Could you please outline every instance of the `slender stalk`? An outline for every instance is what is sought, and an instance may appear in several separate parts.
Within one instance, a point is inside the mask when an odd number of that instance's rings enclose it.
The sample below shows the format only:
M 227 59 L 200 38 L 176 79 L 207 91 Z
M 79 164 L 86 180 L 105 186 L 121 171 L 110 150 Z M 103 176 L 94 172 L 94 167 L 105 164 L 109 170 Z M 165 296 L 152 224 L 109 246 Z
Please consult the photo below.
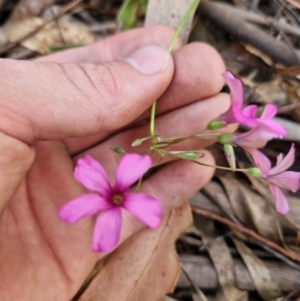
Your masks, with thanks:
M 186 13 L 183 18 L 180 22 L 175 32 L 174 36 L 173 36 L 168 48 L 168 51 L 171 52 L 174 46 L 176 40 L 180 32 L 185 24 L 188 20 L 191 14 L 194 12 L 198 5 L 200 1 L 201 0 L 194 0 Z
M 208 167 L 216 168 L 217 169 L 230 171 L 237 172 L 246 172 L 249 170 L 247 169 L 237 169 L 233 170 L 232 168 L 228 167 L 218 166 L 207 164 L 200 162 L 199 162 L 195 160 L 188 160 L 195 163 L 196 163 L 196 164 Z
M 198 5 L 200 0 L 193 0 L 188 10 L 181 21 L 180 22 L 175 32 L 169 45 L 168 50 L 170 52 L 172 51 L 176 40 L 180 32 L 187 21 L 191 15 Z M 155 120 L 156 104 L 157 102 L 155 101 L 152 106 L 151 108 L 150 125 L 150 135 L 152 138 L 152 143 L 154 147 L 156 147 L 155 142 L 156 144 L 155 131 Z

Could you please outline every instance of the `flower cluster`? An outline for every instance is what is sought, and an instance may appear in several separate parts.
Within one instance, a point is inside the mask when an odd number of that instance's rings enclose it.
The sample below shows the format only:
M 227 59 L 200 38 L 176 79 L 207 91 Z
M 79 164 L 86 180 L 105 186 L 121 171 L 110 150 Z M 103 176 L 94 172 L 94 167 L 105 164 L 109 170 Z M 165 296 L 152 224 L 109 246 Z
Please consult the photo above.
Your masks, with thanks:
M 282 138 L 286 135 L 286 131 L 282 125 L 272 119 L 277 114 L 277 107 L 271 104 L 266 105 L 260 117 L 257 117 L 257 105 L 250 105 L 243 108 L 243 89 L 242 82 L 237 78 L 233 76 L 230 72 L 226 71 L 223 75 L 230 89 L 230 94 L 231 104 L 229 110 L 214 120 L 208 125 L 208 129 L 220 128 L 220 126 L 224 126 L 233 123 L 238 123 L 249 128 L 249 130 L 243 133 L 223 134 L 218 136 L 217 140 L 224 145 L 225 152 L 231 167 L 235 170 L 235 163 L 233 149 L 232 145 L 241 147 L 250 154 L 257 168 L 250 169 L 249 173 L 259 177 L 268 182 L 271 193 L 276 200 L 276 208 L 279 213 L 286 214 L 289 209 L 286 198 L 280 188 L 288 189 L 294 192 L 299 189 L 300 173 L 285 170 L 289 168 L 293 163 L 295 150 L 293 145 L 284 159 L 282 154 L 278 156 L 276 165 L 272 169 L 269 159 L 257 149 L 264 147 L 269 140 L 276 138 Z
M 75 223 L 81 219 L 99 213 L 96 219 L 93 237 L 92 250 L 98 252 L 109 252 L 115 249 L 120 239 L 122 222 L 122 211 L 125 210 L 151 228 L 157 228 L 163 215 L 160 203 L 157 199 L 142 192 L 126 192 L 134 183 L 138 181 L 151 166 L 152 162 L 150 156 L 146 155 L 142 156 L 137 154 L 125 154 L 121 159 L 116 171 L 116 180 L 113 186 L 109 182 L 108 176 L 100 163 L 88 155 L 78 160 L 74 173 L 75 179 L 90 191 L 72 200 L 61 207 L 58 212 L 59 217 L 66 222 Z M 259 149 L 264 147 L 268 141 L 274 138 L 283 138 L 286 134 L 284 127 L 273 119 L 277 112 L 277 107 L 271 104 L 266 105 L 262 113 L 257 118 L 257 105 L 251 105 L 243 108 L 243 89 L 242 82 L 227 71 L 223 75 L 230 89 L 231 104 L 229 110 L 208 124 L 207 129 L 214 130 L 233 123 L 238 123 L 248 128 L 247 132 L 230 134 L 216 134 L 218 141 L 224 145 L 224 150 L 231 168 L 235 170 L 234 146 L 242 147 L 251 157 L 256 167 L 247 169 L 248 173 L 269 183 L 270 192 L 276 201 L 276 208 L 279 213 L 286 214 L 289 208 L 286 198 L 281 188 L 290 190 L 294 192 L 299 189 L 300 173 L 286 170 L 294 163 L 295 152 L 294 143 L 285 158 L 281 153 L 277 158 L 277 164 L 271 168 L 271 162 Z M 182 159 L 194 161 L 198 158 L 197 151 L 166 151 L 164 146 L 165 155 L 175 156 Z M 160 147 L 155 143 L 156 139 L 152 136 L 135 140 L 132 146 L 139 146 L 145 139 L 153 138 L 153 145 L 147 150 L 152 153 Z M 167 146 L 184 140 L 193 136 L 180 137 L 164 140 Z M 121 148 L 117 148 L 119 153 L 125 153 Z
M 85 187 L 92 192 L 82 195 L 65 204 L 59 209 L 58 214 L 61 219 L 70 223 L 75 223 L 82 218 L 90 216 L 100 212 L 95 224 L 93 237 L 92 250 L 96 252 L 110 252 L 117 246 L 120 236 L 122 220 L 122 208 L 151 228 L 158 227 L 161 219 L 162 213 L 160 202 L 156 199 L 144 193 L 140 193 L 126 192 L 135 182 L 139 180 L 152 164 L 150 156 L 141 156 L 137 154 L 126 154 L 122 158 L 117 168 L 115 177 L 116 181 L 115 185 L 112 187 L 109 182 L 107 174 L 99 162 L 98 162 L 88 155 L 78 160 L 74 173 L 75 178 Z

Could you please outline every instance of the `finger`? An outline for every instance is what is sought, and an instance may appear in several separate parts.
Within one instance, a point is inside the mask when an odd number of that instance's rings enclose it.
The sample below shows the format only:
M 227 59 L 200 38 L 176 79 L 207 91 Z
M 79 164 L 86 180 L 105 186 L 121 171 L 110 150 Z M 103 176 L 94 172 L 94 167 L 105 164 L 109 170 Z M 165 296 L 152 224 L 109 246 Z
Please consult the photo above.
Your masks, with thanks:
M 197 164 L 181 160 L 177 160 L 164 166 L 148 179 L 142 182 L 141 188 L 138 192 L 143 192 L 148 194 L 157 199 L 161 202 L 163 213 L 166 214 L 172 209 L 177 207 L 194 195 L 196 191 L 203 187 L 211 178 L 214 172 L 214 168 L 206 167 L 197 165 Z M 142 223 L 128 214 L 126 214 L 122 228 L 120 243 L 121 243 L 127 238 L 145 226 Z M 204 150 L 204 157 L 200 160 L 206 164 L 214 165 L 214 160 L 210 153 Z M 178 185 L 178 183 L 182 183 L 182 185 Z
M 166 49 L 171 40 L 174 33 L 174 29 L 160 25 L 156 25 L 143 28 L 135 29 L 123 32 L 87 46 L 63 51 L 39 58 L 37 61 L 50 62 L 64 63 L 68 62 L 73 63 L 100 63 L 107 62 L 127 57 L 136 50 L 145 46 L 154 44 L 164 46 Z M 180 42 L 178 38 L 173 48 L 176 49 L 180 47 Z
M 222 113 L 227 110 L 230 102 L 228 94 L 220 94 L 211 98 L 194 103 L 181 109 L 176 110 L 156 118 L 155 124 L 156 132 L 162 139 L 189 135 L 197 133 L 201 133 L 209 122 Z M 138 127 L 122 132 L 111 137 L 100 144 L 80 154 L 73 159 L 76 160 L 80 157 L 86 154 L 90 155 L 100 162 L 112 177 L 112 179 L 120 157 L 120 155 L 114 153 L 110 148 L 117 147 L 121 147 L 128 152 L 142 152 L 148 149 L 151 145 L 151 140 L 145 141 L 140 147 L 132 147 L 132 142 L 138 139 L 149 136 L 149 125 L 148 123 Z M 201 150 L 216 140 L 189 139 L 185 141 L 168 148 L 169 151 L 173 150 L 193 150 L 191 149 Z M 156 162 L 159 158 L 155 156 L 152 162 Z M 220 131 L 215 132 L 220 133 Z
M 171 83 L 166 91 L 158 101 L 157 112 L 159 114 L 181 107 L 192 102 L 210 97 L 220 92 L 224 84 L 224 80 L 222 74 L 225 70 L 225 65 L 219 53 L 212 47 L 203 43 L 193 43 L 177 50 L 173 53 L 173 57 L 175 65 L 174 75 Z
M 0 60 L 1 71 L 7 76 L 1 78 L 0 87 L 2 94 L 0 101 L 1 111 L 0 115 L 1 119 L 0 129 L 5 133 L 28 143 L 32 143 L 37 140 L 54 140 L 89 135 L 103 131 L 109 131 L 121 127 L 135 119 L 161 95 L 171 81 L 173 70 L 173 62 L 168 52 L 164 48 L 153 45 L 139 49 L 128 57 L 126 61 L 118 61 L 110 63 L 96 65 L 88 64 L 62 64 L 7 60 Z
M 30 147 L 24 143 L 4 134 L 0 132 L 0 195 L 0 215 L 1 215 L 7 203 L 15 192 L 25 175 L 29 169 L 34 159 L 35 154 L 34 149 Z
M 193 43 L 175 51 L 173 55 L 175 69 L 175 73 L 171 83 L 167 90 L 158 101 L 156 113 L 157 116 L 164 113 L 184 106 L 194 102 L 200 99 L 204 99 L 212 96 L 218 93 L 221 89 L 224 83 L 222 73 L 225 69 L 224 64 L 220 56 L 211 46 L 201 43 Z M 96 144 L 106 138 L 109 134 L 100 134 L 92 136 L 78 139 L 70 139 L 65 141 L 68 149 L 71 154 L 75 154 Z M 139 117 L 138 122 L 149 118 L 149 111 Z

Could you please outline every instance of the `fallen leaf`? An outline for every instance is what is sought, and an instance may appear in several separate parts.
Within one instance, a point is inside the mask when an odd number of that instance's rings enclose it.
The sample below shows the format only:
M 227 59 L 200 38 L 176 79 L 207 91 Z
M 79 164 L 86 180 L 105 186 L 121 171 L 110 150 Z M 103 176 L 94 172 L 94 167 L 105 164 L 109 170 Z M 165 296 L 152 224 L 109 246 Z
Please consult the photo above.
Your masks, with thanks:
M 274 67 L 274 71 L 278 74 L 284 77 L 289 78 L 295 77 L 299 75 L 300 73 L 300 66 L 295 66 L 291 67 L 288 67 L 284 68 Z
M 13 12 L 8 22 L 14 25 L 13 23 L 17 21 L 19 22 L 21 20 L 30 17 L 39 15 L 45 8 L 55 3 L 56 0 L 21 0 L 17 5 L 13 11 Z
M 292 79 L 284 81 L 284 85 L 286 92 L 286 93 L 288 96 L 288 103 L 291 104 L 300 104 L 300 89 L 299 80 L 293 79 L 295 80 Z M 300 122 L 300 109 L 294 109 L 292 112 L 292 116 L 295 121 Z
M 262 260 L 257 257 L 250 248 L 247 247 L 242 241 L 232 238 L 232 239 L 236 246 L 238 251 L 247 267 L 257 291 L 262 298 L 267 301 L 282 296 L 282 293 L 276 281 L 272 278 L 270 270 L 267 267 Z
M 175 250 L 174 243 L 179 234 L 191 224 L 191 213 L 189 205 L 186 202 L 184 205 L 172 210 L 170 214 L 164 217 L 158 229 L 154 230 L 145 228 L 130 238 L 113 253 L 109 257 L 104 264 L 101 270 L 81 298 L 80 301 L 94 300 L 117 301 L 150 301 L 157 300 L 167 293 L 172 291 L 176 283 L 180 269 L 180 265 Z
M 225 176 L 220 176 L 218 177 L 224 186 L 226 192 L 233 211 L 235 216 L 239 219 L 239 221 L 251 228 L 255 229 L 258 233 L 264 237 L 273 241 L 279 242 L 281 239 L 278 230 L 277 225 L 271 210 L 269 207 L 269 203 L 260 195 L 251 189 L 248 184 L 236 179 L 235 175 L 229 173 Z
M 200 230 L 202 239 L 207 248 L 209 254 L 214 266 L 217 273 L 218 281 L 220 287 L 217 292 L 216 301 L 238 301 L 244 301 L 248 300 L 248 292 L 239 290 L 235 286 L 236 281 L 235 276 L 234 265 L 232 257 L 229 249 L 223 237 L 218 237 L 214 235 L 206 233 L 206 231 Z M 203 229 L 208 227 L 204 227 Z
M 282 79 L 278 77 L 274 78 L 271 80 L 267 82 L 261 83 L 257 83 L 252 81 L 245 77 L 241 77 L 244 84 L 252 88 L 254 92 L 253 95 L 253 99 L 257 102 L 265 104 L 271 103 L 280 106 L 286 105 L 288 101 L 288 95 L 287 95 L 283 85 Z
M 20 43 L 22 46 L 31 50 L 43 54 L 51 53 L 51 48 L 55 48 L 67 46 L 81 46 L 89 44 L 95 41 L 94 35 L 84 28 L 76 24 L 60 20 L 55 21 L 47 24 L 35 34 Z M 25 19 L 15 24 L 6 34 L 7 38 L 10 42 L 17 42 L 25 36 L 38 28 L 46 22 L 46 20 L 36 17 Z

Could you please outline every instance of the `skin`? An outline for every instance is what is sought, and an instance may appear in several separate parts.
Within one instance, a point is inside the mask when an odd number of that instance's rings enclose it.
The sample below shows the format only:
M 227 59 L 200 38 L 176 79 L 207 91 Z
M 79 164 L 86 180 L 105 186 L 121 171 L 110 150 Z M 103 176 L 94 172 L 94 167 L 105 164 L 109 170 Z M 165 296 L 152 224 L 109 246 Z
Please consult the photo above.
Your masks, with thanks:
M 46 57 L 33 62 L 6 60 L 0 60 L 0 68 L 3 75 L 0 81 L 0 228 L 0 300 L 69 300 L 75 293 L 97 260 L 104 255 L 91 252 L 91 241 L 94 218 L 86 218 L 74 225 L 62 222 L 57 215 L 57 210 L 61 205 L 85 192 L 84 188 L 74 180 L 73 170 L 76 159 L 87 153 L 100 161 L 112 180 L 120 156 L 110 151 L 109 147 L 120 146 L 131 152 L 142 150 L 143 146 L 133 150 L 130 145 L 134 139 L 149 136 L 149 123 L 136 127 L 135 123 L 148 119 L 150 105 L 158 98 L 156 130 L 162 137 L 171 137 L 199 132 L 209 121 L 225 111 L 229 105 L 228 95 L 218 94 L 224 83 L 221 74 L 225 69 L 219 54 L 208 45 L 196 43 L 180 48 L 179 42 L 165 70 L 155 75 L 142 75 L 124 60 L 135 50 L 147 45 L 167 45 L 173 33 L 170 28 L 156 26 L 122 33 L 87 47 L 70 50 Z M 183 161 L 169 161 L 143 182 L 140 190 L 160 199 L 165 214 L 191 196 L 211 178 L 214 169 Z M 120 243 L 142 227 L 138 221 L 125 216 Z M 212 141 L 190 140 L 172 149 L 202 149 Z M 210 164 L 214 162 L 210 154 L 204 150 L 205 156 L 201 161 Z M 110 77 L 114 85 L 106 84 L 106 76 Z

